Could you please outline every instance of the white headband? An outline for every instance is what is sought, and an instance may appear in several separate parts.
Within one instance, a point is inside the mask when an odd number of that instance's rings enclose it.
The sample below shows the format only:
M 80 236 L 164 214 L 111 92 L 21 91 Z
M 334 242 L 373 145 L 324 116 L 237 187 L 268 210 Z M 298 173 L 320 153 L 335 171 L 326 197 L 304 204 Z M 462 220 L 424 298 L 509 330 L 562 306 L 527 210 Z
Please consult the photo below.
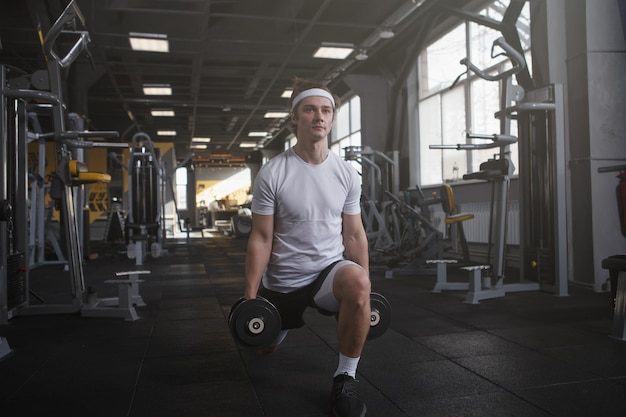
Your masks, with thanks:
M 335 102 L 332 94 L 325 90 L 321 88 L 312 88 L 303 91 L 298 94 L 292 101 L 292 106 L 291 110 L 293 111 L 300 102 L 304 99 L 308 97 L 315 96 L 319 96 L 324 97 L 330 100 L 334 109 L 335 105 Z

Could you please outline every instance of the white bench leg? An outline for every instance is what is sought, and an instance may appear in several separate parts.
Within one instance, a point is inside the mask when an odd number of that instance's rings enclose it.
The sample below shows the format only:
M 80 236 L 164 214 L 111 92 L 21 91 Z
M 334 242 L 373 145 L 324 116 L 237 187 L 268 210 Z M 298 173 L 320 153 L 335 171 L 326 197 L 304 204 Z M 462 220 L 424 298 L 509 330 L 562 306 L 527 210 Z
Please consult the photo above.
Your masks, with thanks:
M 478 304 L 480 300 L 501 297 L 505 295 L 504 289 L 500 288 L 483 288 L 482 271 L 491 268 L 487 265 L 479 265 L 475 266 L 465 267 L 461 268 L 468 271 L 469 275 L 468 279 L 470 288 L 466 296 L 465 303 L 474 304 Z
M 427 263 L 436 263 L 436 283 L 432 291 L 435 293 L 439 293 L 445 290 L 468 290 L 468 284 L 463 282 L 447 282 L 447 268 L 448 264 L 458 263 L 456 260 L 427 260 Z
M 130 281 L 125 283 L 118 283 L 119 305 L 119 309 L 124 313 L 124 317 L 126 321 L 134 321 L 139 318 L 133 305 L 132 292 L 132 288 L 133 282 Z
M 133 280 L 130 285 L 131 287 L 131 294 L 132 304 L 138 307 L 140 307 L 147 306 L 142 297 L 139 293 L 139 280 Z

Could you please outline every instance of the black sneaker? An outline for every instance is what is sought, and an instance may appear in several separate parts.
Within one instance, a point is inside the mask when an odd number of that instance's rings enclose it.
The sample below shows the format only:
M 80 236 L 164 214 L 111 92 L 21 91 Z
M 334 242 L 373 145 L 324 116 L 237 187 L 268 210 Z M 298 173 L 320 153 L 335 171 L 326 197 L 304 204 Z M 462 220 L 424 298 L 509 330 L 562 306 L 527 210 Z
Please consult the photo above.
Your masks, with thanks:
M 366 413 L 366 406 L 358 397 L 356 389 L 356 383 L 359 382 L 345 372 L 344 374 L 336 376 L 333 380 L 333 384 L 331 392 L 331 403 L 333 416 L 338 417 L 364 417 Z

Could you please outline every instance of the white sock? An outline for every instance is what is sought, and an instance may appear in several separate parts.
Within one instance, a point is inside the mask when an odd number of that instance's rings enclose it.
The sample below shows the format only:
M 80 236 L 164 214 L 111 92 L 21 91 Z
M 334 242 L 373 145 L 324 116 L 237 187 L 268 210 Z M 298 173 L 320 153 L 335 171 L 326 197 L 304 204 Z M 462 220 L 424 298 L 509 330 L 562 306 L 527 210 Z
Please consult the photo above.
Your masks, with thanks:
M 354 378 L 356 377 L 356 372 L 360 357 L 354 358 L 348 357 L 340 353 L 339 356 L 339 361 L 337 369 L 335 372 L 334 377 L 346 373 L 350 376 Z

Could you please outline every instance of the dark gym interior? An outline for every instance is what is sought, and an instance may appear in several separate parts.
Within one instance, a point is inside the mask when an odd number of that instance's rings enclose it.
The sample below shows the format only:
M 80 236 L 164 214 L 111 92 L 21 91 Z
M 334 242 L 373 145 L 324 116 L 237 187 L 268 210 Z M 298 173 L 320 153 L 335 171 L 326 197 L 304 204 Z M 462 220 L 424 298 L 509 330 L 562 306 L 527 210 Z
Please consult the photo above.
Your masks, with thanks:
M 346 106 L 333 128 L 331 149 L 355 164 L 362 178 L 362 214 L 370 242 L 371 289 L 387 298 L 389 324 L 381 336 L 367 341 L 357 372 L 359 394 L 373 417 L 621 417 L 626 415 L 626 83 L 626 1 L 620 0 L 29 0 L 0 2 L 0 416 L 209 417 L 319 417 L 332 415 L 328 397 L 339 351 L 336 318 L 308 308 L 303 328 L 293 329 L 274 353 L 265 356 L 235 340 L 230 319 L 231 308 L 244 292 L 246 251 L 250 231 L 249 188 L 262 164 L 294 143 L 284 91 L 296 76 L 326 81 Z M 168 51 L 134 50 L 128 36 L 167 42 Z M 343 47 L 349 54 L 340 59 L 312 57 L 319 46 Z M 217 191 L 242 172 L 248 177 L 229 191 Z M 481 127 L 470 107 L 497 123 Z M 501 129 L 484 136 L 480 128 Z

